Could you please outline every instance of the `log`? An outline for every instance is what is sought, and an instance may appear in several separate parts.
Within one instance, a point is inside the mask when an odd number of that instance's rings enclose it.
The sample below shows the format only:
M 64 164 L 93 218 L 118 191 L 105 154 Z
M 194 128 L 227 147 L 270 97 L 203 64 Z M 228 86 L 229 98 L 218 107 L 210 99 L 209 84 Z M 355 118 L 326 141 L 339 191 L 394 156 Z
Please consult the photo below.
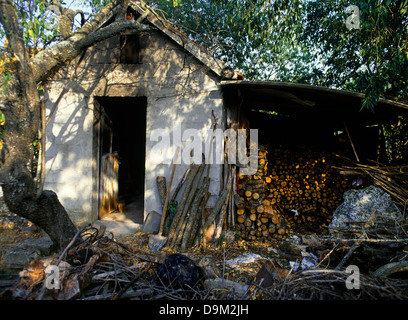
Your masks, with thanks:
M 241 214 L 243 215 L 239 215 L 237 218 L 237 223 L 239 224 L 243 224 L 245 221 L 247 217 L 246 218 L 245 214 Z
M 269 218 L 265 217 L 261 217 L 260 219 L 262 224 L 267 224 L 269 222 Z
M 408 261 L 398 261 L 400 262 L 395 262 L 389 263 L 377 269 L 373 274 L 374 277 L 386 277 L 392 274 L 399 272 L 408 271 Z
M 265 205 L 264 210 L 264 215 L 268 217 L 272 217 L 276 212 L 277 214 L 276 210 L 274 210 L 272 206 L 268 205 Z
M 251 227 L 252 225 L 252 221 L 248 218 L 250 217 L 247 217 L 244 223 L 245 227 Z
M 168 240 L 172 239 L 173 238 L 176 231 L 176 229 L 183 214 L 183 210 L 191 190 L 191 187 L 193 183 L 195 177 L 200 167 L 199 165 L 195 165 L 192 169 L 186 183 L 185 189 L 181 198 L 180 202 L 177 207 L 177 210 L 170 226 L 168 233 Z M 167 244 L 169 244 L 169 241 L 167 241 Z
M 207 229 L 212 225 L 215 219 L 221 210 L 222 206 L 223 206 L 227 199 L 227 196 L 229 192 L 228 190 L 224 189 L 219 196 L 215 206 L 212 209 L 207 218 L 205 222 L 204 228 L 205 229 L 201 228 L 199 234 L 200 236 L 196 238 L 195 244 L 198 245 L 201 240 L 202 235 L 206 233 Z
M 228 204 L 229 197 L 231 194 L 232 175 L 230 174 L 227 181 L 226 188 L 228 191 L 228 193 L 226 197 L 225 203 L 224 203 L 220 212 L 219 221 L 217 225 L 215 236 L 214 240 L 218 240 L 221 235 L 221 234 L 223 227 L 225 217 Z
M 276 226 L 274 224 L 270 224 L 268 230 L 270 234 L 272 234 L 276 232 Z
M 231 178 L 232 176 L 231 185 L 231 193 L 229 197 L 229 201 L 230 201 L 228 208 L 228 224 L 230 228 L 234 227 L 236 224 L 235 210 L 234 201 L 234 197 L 237 193 L 237 189 L 236 186 L 237 182 L 236 175 L 236 166 L 232 164 L 231 169 Z
M 195 196 L 203 174 L 206 167 L 204 156 L 203 155 L 203 160 L 201 165 L 199 166 L 199 170 L 194 180 L 193 184 L 189 193 L 181 216 L 175 230 L 175 234 L 170 242 L 170 248 L 173 248 L 178 245 L 181 241 L 187 222 L 187 215 L 190 211 L 190 208 Z
M 258 205 L 256 211 L 259 213 L 263 213 L 264 211 L 264 206 L 263 205 L 259 205 L 259 207 Z
M 192 240 L 193 235 L 192 233 L 196 234 L 201 216 L 199 210 L 198 210 L 201 203 L 208 191 L 211 179 L 204 178 L 203 186 L 200 190 L 196 195 L 192 204 L 191 207 L 190 213 L 186 222 L 186 226 L 182 237 L 181 246 L 181 250 L 185 252 L 185 250 Z
M 167 192 L 167 188 L 166 179 L 164 176 L 157 176 L 156 178 L 156 182 L 159 194 L 162 210 L 163 210 L 164 206 L 164 204 Z
M 240 209 L 244 208 L 245 205 L 244 198 L 243 198 L 238 194 L 234 194 L 233 197 L 234 203 L 237 208 Z
M 191 173 L 191 169 L 189 168 L 188 168 L 183 176 L 183 177 L 180 181 L 173 194 L 171 201 L 168 203 L 171 203 L 176 200 L 178 194 L 183 185 L 187 179 L 190 173 Z

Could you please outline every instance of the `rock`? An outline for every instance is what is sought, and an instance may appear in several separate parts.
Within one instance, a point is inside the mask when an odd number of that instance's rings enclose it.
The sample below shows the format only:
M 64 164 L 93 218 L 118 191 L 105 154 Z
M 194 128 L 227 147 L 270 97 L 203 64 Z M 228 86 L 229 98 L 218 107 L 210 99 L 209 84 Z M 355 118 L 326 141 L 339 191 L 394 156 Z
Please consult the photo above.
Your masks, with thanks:
M 204 281 L 204 285 L 207 290 L 212 290 L 210 291 L 219 290 L 225 291 L 226 289 L 238 297 L 237 298 L 243 297 L 243 296 L 249 292 L 250 286 L 242 283 L 236 282 L 229 280 L 220 278 L 216 278 L 214 279 L 209 279 Z
M 396 205 L 392 201 L 391 196 L 380 188 L 375 186 L 370 186 L 366 188 L 357 190 L 350 190 L 346 192 L 343 197 L 344 199 L 343 203 L 336 209 L 333 215 L 332 221 L 329 226 L 330 228 L 347 227 L 346 222 L 364 222 L 377 210 L 378 213 L 376 222 L 390 223 L 394 223 L 394 221 L 401 219 L 401 213 Z
M 157 276 L 159 284 L 160 284 L 174 288 L 183 288 L 188 289 L 194 287 L 197 283 L 200 277 L 200 271 L 199 269 L 192 260 L 185 256 L 180 254 L 170 254 L 160 266 L 158 270 Z
M 196 265 L 201 269 L 204 279 L 213 279 L 219 277 L 221 277 L 221 273 L 212 257 L 208 256 L 204 257 L 203 257 L 196 262 Z
M 302 258 L 303 254 L 306 250 L 306 246 L 305 245 L 301 245 L 291 241 L 286 240 L 281 241 L 277 250 L 278 254 L 283 257 L 289 260 L 297 260 Z
M 161 218 L 162 216 L 158 213 L 155 211 L 151 211 L 148 215 L 144 223 L 143 230 L 141 230 L 145 233 L 152 233 L 154 234 L 158 232 L 160 228 Z
M 244 264 L 252 263 L 262 258 L 259 254 L 251 253 L 245 253 L 233 259 L 227 260 L 226 263 L 227 264 L 231 267 L 236 267 L 241 265 Z
M 266 260 L 256 275 L 254 280 L 260 287 L 264 288 L 268 288 L 272 287 L 275 283 L 291 277 L 288 270 L 284 269 L 277 261 Z
M 50 254 L 53 244 L 50 238 L 47 235 L 46 237 L 38 238 L 27 239 L 21 244 L 6 251 L 3 257 L 3 263 L 11 265 L 24 265 L 29 262 L 42 256 L 46 256 Z

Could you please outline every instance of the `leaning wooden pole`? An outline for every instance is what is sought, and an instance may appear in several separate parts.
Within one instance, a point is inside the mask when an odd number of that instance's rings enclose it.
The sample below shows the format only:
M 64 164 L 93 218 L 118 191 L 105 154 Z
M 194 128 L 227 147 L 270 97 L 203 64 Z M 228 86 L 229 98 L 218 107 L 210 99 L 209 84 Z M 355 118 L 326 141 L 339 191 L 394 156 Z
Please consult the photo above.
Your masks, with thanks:
M 203 185 L 195 197 L 191 207 L 190 213 L 186 222 L 186 225 L 182 239 L 181 246 L 181 250 L 184 251 L 187 247 L 190 242 L 192 235 L 192 233 L 197 231 L 198 226 L 198 222 L 200 219 L 199 213 L 200 215 L 199 207 L 207 192 L 209 188 L 210 182 L 210 178 L 204 178 Z
M 225 200 L 220 211 L 219 220 L 215 231 L 215 235 L 214 240 L 218 240 L 221 235 L 223 227 L 229 201 L 228 201 L 231 194 L 231 183 L 232 179 L 231 174 L 229 174 L 225 190 L 227 191 L 227 195 Z
M 218 199 L 216 204 L 213 208 L 208 216 L 205 220 L 204 227 L 201 227 L 199 234 L 200 236 L 196 238 L 195 244 L 197 245 L 201 241 L 201 237 L 204 237 L 207 230 L 211 225 L 212 224 L 219 213 L 222 207 L 226 201 L 229 191 L 225 188 L 221 193 Z
M 190 174 L 186 182 L 186 184 L 185 189 L 179 203 L 177 207 L 177 210 L 170 226 L 168 233 L 168 237 L 169 241 L 166 243 L 169 245 L 171 239 L 173 238 L 176 231 L 176 228 L 178 224 L 183 213 L 183 210 L 189 194 L 191 189 L 191 186 L 198 171 L 200 166 L 196 164 L 192 169 Z
M 181 215 L 175 230 L 175 234 L 169 247 L 173 248 L 179 244 L 183 235 L 186 224 L 186 220 L 196 193 L 204 171 L 205 167 L 205 160 L 203 156 L 203 163 L 201 164 L 198 172 L 194 182 L 189 192 L 188 197 L 184 206 L 183 211 Z

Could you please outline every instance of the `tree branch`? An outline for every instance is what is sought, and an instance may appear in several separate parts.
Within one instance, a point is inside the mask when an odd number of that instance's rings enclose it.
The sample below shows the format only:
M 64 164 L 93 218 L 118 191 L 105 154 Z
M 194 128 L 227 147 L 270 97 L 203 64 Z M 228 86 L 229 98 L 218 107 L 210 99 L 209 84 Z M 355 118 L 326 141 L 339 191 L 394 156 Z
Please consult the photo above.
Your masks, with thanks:
M 25 116 L 29 116 L 32 111 L 39 105 L 39 98 L 37 92 L 36 83 L 32 81 L 33 75 L 29 62 L 29 56 L 24 44 L 22 29 L 20 27 L 14 6 L 12 0 L 0 0 L 0 22 L 4 29 L 11 51 L 15 56 L 17 58 L 16 71 L 17 78 L 20 84 L 24 89 L 22 93 L 26 105 Z M 23 113 L 23 110 L 19 111 Z
M 93 21 L 93 22 L 85 24 L 82 28 L 67 39 L 57 44 L 53 47 L 45 49 L 31 59 L 31 65 L 37 82 L 46 80 L 52 71 L 78 56 L 84 49 L 92 45 L 116 35 L 126 30 L 146 30 L 147 26 L 144 25 L 132 20 L 115 22 L 101 29 L 97 29 L 98 24 L 102 21 L 105 16 L 113 10 L 113 6 L 109 5 L 100 11 L 102 12 Z

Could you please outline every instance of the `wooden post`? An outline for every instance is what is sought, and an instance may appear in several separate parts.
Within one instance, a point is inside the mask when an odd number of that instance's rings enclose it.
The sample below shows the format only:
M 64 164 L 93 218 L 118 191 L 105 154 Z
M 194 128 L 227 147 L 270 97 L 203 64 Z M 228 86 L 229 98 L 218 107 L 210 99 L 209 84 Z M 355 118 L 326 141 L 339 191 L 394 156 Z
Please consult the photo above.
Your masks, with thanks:
M 163 176 L 157 176 L 156 178 L 156 182 L 159 194 L 162 210 L 163 210 L 166 196 L 167 192 L 166 178 Z

